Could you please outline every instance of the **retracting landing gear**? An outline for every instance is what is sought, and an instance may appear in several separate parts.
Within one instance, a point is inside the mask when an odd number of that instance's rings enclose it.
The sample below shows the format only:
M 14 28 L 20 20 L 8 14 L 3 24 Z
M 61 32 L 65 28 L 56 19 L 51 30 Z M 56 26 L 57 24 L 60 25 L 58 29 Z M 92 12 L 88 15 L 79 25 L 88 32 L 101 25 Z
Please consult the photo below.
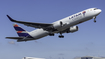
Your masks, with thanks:
M 96 16 L 93 17 L 95 24 L 96 22 Z
M 64 38 L 64 35 L 63 37 L 62 32 L 60 32 L 59 38 Z

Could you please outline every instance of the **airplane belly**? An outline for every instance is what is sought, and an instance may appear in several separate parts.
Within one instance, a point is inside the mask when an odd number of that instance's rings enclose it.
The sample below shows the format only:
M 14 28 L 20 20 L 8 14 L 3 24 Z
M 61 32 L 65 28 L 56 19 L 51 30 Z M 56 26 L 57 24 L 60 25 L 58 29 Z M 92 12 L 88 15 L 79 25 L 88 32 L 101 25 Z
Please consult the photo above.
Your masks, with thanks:
M 47 31 L 42 30 L 44 29 L 39 29 L 35 30 L 31 32 L 30 33 L 30 34 L 34 39 L 38 39 L 46 36 L 50 33 Z

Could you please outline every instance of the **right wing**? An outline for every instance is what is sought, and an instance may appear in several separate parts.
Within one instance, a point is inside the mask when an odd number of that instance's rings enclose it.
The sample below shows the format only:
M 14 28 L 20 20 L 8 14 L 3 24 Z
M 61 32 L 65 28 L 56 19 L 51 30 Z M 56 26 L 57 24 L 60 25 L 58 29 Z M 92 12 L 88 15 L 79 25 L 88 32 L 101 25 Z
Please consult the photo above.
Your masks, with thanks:
M 23 24 L 27 26 L 33 27 L 36 28 L 40 28 L 47 29 L 48 27 L 48 30 L 50 26 L 51 28 L 53 24 L 41 23 L 28 22 L 23 21 L 19 21 L 12 19 L 8 14 L 7 16 L 10 20 L 10 21 Z

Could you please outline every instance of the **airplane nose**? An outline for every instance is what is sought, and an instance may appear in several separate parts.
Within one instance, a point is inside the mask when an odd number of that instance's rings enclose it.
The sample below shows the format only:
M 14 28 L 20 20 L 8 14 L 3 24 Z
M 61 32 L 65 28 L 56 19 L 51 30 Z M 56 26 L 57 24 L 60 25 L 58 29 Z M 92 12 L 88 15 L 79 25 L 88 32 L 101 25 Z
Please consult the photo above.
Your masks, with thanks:
M 100 13 L 103 11 L 100 9 L 97 11 Z
M 96 15 L 98 15 L 103 11 L 101 9 L 97 9 L 96 11 Z

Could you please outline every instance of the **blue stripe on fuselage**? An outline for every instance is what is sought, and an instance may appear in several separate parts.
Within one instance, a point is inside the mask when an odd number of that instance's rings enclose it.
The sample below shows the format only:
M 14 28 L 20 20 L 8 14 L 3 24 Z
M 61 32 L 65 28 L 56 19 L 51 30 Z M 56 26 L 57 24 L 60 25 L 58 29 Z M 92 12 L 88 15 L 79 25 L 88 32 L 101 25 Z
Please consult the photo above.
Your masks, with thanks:
M 18 37 L 22 37 L 33 38 L 32 36 L 31 36 L 27 33 L 16 33 L 20 36 Z

